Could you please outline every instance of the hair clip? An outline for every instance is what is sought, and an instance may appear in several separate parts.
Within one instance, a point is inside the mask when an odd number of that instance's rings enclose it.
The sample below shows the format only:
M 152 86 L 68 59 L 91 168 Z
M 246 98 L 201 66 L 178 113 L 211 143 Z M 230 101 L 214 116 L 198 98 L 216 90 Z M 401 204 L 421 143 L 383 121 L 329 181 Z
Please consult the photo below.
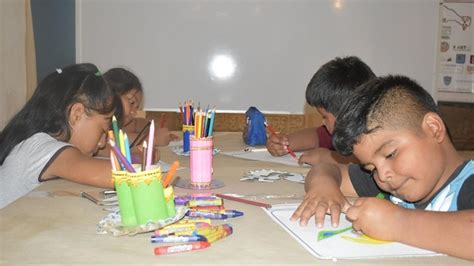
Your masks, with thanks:
M 97 76 L 101 76 L 102 74 L 99 70 L 94 74 Z
M 62 73 L 62 69 L 61 68 L 57 68 L 56 71 L 59 75 L 60 74 Z

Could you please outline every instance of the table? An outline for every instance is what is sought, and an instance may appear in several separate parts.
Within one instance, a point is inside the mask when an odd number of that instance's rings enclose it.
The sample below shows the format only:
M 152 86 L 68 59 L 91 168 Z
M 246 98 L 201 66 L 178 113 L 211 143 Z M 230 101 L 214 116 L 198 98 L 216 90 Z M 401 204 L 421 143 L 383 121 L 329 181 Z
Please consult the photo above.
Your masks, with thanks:
M 47 181 L 29 194 L 0 210 L 0 265 L 23 264 L 49 264 L 53 263 L 66 264 L 166 264 L 245 265 L 262 265 L 266 264 L 279 265 L 334 265 L 334 261 L 317 259 L 308 252 L 266 214 L 261 208 L 232 201 L 225 201 L 226 208 L 243 211 L 245 216 L 227 221 L 233 226 L 234 234 L 215 243 L 208 249 L 163 256 L 154 256 L 153 251 L 154 244 L 150 243 L 148 234 L 118 237 L 96 234 L 96 224 L 108 213 L 88 200 L 78 196 L 81 191 L 97 191 L 102 189 L 81 185 L 63 180 Z M 283 180 L 272 183 L 250 182 L 241 182 L 240 178 L 249 170 L 266 169 L 284 170 L 294 172 L 306 173 L 309 169 L 263 162 L 244 160 L 220 154 L 214 157 L 214 177 L 225 183 L 224 187 L 212 191 L 218 193 L 257 194 L 294 194 L 300 196 L 304 195 L 303 185 Z M 370 260 L 349 260 L 338 263 L 349 265 L 473 265 L 471 262 L 447 256 L 439 257 L 397 258 Z M 217 132 L 215 136 L 215 147 L 225 151 L 233 151 L 245 148 L 240 133 Z M 161 159 L 168 163 L 179 158 L 182 166 L 189 167 L 189 158 L 175 155 L 168 147 L 160 147 Z M 189 177 L 189 168 L 177 171 L 178 176 Z M 176 188 L 176 194 L 191 193 L 191 190 Z M 291 202 L 290 200 L 264 200 L 269 203 Z

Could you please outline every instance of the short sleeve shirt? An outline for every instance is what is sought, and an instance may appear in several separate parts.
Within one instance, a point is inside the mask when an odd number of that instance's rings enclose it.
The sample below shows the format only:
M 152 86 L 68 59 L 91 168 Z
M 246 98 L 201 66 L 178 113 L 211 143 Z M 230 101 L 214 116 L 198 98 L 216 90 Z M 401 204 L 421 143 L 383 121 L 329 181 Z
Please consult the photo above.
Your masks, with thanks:
M 388 199 L 388 194 L 380 189 L 369 172 L 365 171 L 357 164 L 351 164 L 349 167 L 349 174 L 351 182 L 357 194 L 361 197 L 371 197 L 376 196 L 380 193 L 384 193 L 386 199 Z M 457 210 L 474 209 L 474 173 L 468 173 L 461 186 L 458 187 L 459 192 L 457 195 Z M 420 209 L 425 209 L 445 187 L 451 184 L 467 166 L 472 164 L 472 160 L 468 160 L 460 166 L 459 166 L 449 178 L 446 183 L 433 197 L 433 198 L 423 203 L 415 203 L 413 208 Z
M 335 150 L 332 143 L 332 136 L 329 132 L 325 126 L 321 126 L 316 129 L 319 141 L 319 147 L 324 148 L 326 148 L 330 150 Z
M 16 145 L 5 159 L 2 165 L 0 165 L 0 209 L 33 190 L 40 184 L 40 176 L 49 164 L 63 150 L 71 144 L 63 142 L 57 140 L 45 133 L 37 133 Z

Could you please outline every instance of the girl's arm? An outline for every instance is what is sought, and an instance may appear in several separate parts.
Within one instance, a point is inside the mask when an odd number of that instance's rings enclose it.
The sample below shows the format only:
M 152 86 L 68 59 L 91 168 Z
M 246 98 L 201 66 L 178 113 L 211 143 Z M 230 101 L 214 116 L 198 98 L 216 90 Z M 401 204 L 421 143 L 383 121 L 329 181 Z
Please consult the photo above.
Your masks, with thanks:
M 73 147 L 68 147 L 58 154 L 56 158 L 52 159 L 49 165 L 43 172 L 40 179 L 44 181 L 55 177 L 59 177 L 82 184 L 105 188 L 113 188 L 114 186 L 112 182 L 111 167 L 111 162 L 107 159 L 99 159 L 83 155 L 79 150 Z

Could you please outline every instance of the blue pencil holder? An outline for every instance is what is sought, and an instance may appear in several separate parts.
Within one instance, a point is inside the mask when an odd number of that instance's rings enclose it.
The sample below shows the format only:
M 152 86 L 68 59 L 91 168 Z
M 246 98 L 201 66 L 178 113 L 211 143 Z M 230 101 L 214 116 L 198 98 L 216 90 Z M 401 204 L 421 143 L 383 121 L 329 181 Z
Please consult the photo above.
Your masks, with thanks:
M 190 148 L 190 136 L 192 133 L 194 129 L 194 126 L 192 125 L 183 125 L 182 129 L 183 133 L 183 152 L 189 152 Z

